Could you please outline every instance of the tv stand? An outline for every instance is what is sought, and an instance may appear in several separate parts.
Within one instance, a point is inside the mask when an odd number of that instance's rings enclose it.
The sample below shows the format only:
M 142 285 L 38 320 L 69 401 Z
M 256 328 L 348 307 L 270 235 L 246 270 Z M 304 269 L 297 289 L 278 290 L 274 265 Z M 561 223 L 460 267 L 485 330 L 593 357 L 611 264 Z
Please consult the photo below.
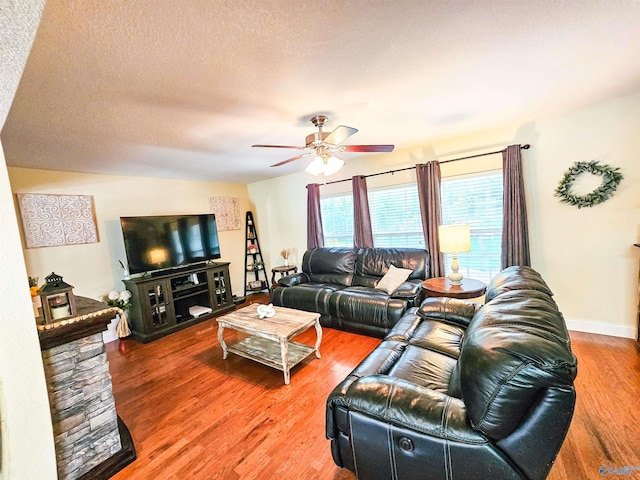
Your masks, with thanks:
M 234 309 L 228 262 L 216 262 L 191 265 L 174 269 L 158 271 L 145 276 L 124 280 L 126 287 L 132 294 L 132 306 L 129 310 L 129 319 L 133 337 L 144 343 L 151 341 Z

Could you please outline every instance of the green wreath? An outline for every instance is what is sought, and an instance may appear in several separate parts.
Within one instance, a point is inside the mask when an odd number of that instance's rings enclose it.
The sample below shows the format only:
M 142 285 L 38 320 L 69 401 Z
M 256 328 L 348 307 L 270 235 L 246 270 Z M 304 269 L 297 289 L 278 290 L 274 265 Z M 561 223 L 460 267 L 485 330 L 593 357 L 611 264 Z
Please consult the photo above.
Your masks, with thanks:
M 585 207 L 591 207 L 605 201 L 611 197 L 624 177 L 617 168 L 599 164 L 596 160 L 590 162 L 576 162 L 567 170 L 555 191 L 554 195 L 560 197 L 561 201 L 580 208 Z M 585 195 L 578 195 L 571 193 L 571 189 L 576 179 L 584 173 L 588 173 L 602 177 L 602 184 L 593 191 Z

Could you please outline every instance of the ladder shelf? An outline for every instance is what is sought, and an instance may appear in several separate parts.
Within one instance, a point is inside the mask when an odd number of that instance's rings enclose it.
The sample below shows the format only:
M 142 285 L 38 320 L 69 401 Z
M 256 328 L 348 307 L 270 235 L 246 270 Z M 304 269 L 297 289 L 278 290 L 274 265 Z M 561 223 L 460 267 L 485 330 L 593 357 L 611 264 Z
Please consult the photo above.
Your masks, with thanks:
M 253 218 L 252 211 L 246 211 L 246 232 L 245 255 L 245 296 L 270 290 L 269 281 L 267 275 Z

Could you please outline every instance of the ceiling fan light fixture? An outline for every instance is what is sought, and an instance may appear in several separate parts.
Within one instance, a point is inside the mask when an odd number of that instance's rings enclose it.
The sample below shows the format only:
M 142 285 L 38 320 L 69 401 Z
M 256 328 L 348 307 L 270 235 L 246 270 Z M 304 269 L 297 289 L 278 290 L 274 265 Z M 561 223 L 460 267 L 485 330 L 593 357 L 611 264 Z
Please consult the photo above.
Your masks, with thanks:
M 308 173 L 317 176 L 323 175 L 324 166 L 323 162 L 322 157 L 316 156 L 308 165 L 304 170 Z
M 331 156 L 324 154 L 326 155 L 317 155 L 309 164 L 305 169 L 306 172 L 316 176 L 330 176 L 338 172 L 344 165 L 344 161 L 341 159 L 332 155 Z
M 306 136 L 305 146 L 254 144 L 253 147 L 282 148 L 301 150 L 305 152 L 270 166 L 277 167 L 311 156 L 314 152 L 316 156 L 305 169 L 308 173 L 318 176 L 331 176 L 340 170 L 344 165 L 344 161 L 328 152 L 392 152 L 395 145 L 341 145 L 345 140 L 359 131 L 352 127 L 341 125 L 329 133 L 322 131 L 328 117 L 321 115 L 317 115 L 311 118 L 311 122 L 317 127 L 318 131 Z

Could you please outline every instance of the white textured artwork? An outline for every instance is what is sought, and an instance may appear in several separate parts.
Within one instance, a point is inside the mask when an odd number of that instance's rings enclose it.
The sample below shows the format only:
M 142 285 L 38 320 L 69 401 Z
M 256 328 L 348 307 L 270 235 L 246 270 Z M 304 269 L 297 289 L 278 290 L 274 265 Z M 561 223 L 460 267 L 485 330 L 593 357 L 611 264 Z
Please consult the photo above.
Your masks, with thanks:
M 241 230 L 241 221 L 238 203 L 238 198 L 226 197 L 210 197 L 209 200 L 210 212 L 215 214 L 217 226 L 219 231 L 236 230 Z
M 19 194 L 17 195 L 25 236 L 26 248 L 33 248 L 77 244 L 94 243 L 98 242 L 98 237 L 93 208 L 93 197 L 89 195 Z

